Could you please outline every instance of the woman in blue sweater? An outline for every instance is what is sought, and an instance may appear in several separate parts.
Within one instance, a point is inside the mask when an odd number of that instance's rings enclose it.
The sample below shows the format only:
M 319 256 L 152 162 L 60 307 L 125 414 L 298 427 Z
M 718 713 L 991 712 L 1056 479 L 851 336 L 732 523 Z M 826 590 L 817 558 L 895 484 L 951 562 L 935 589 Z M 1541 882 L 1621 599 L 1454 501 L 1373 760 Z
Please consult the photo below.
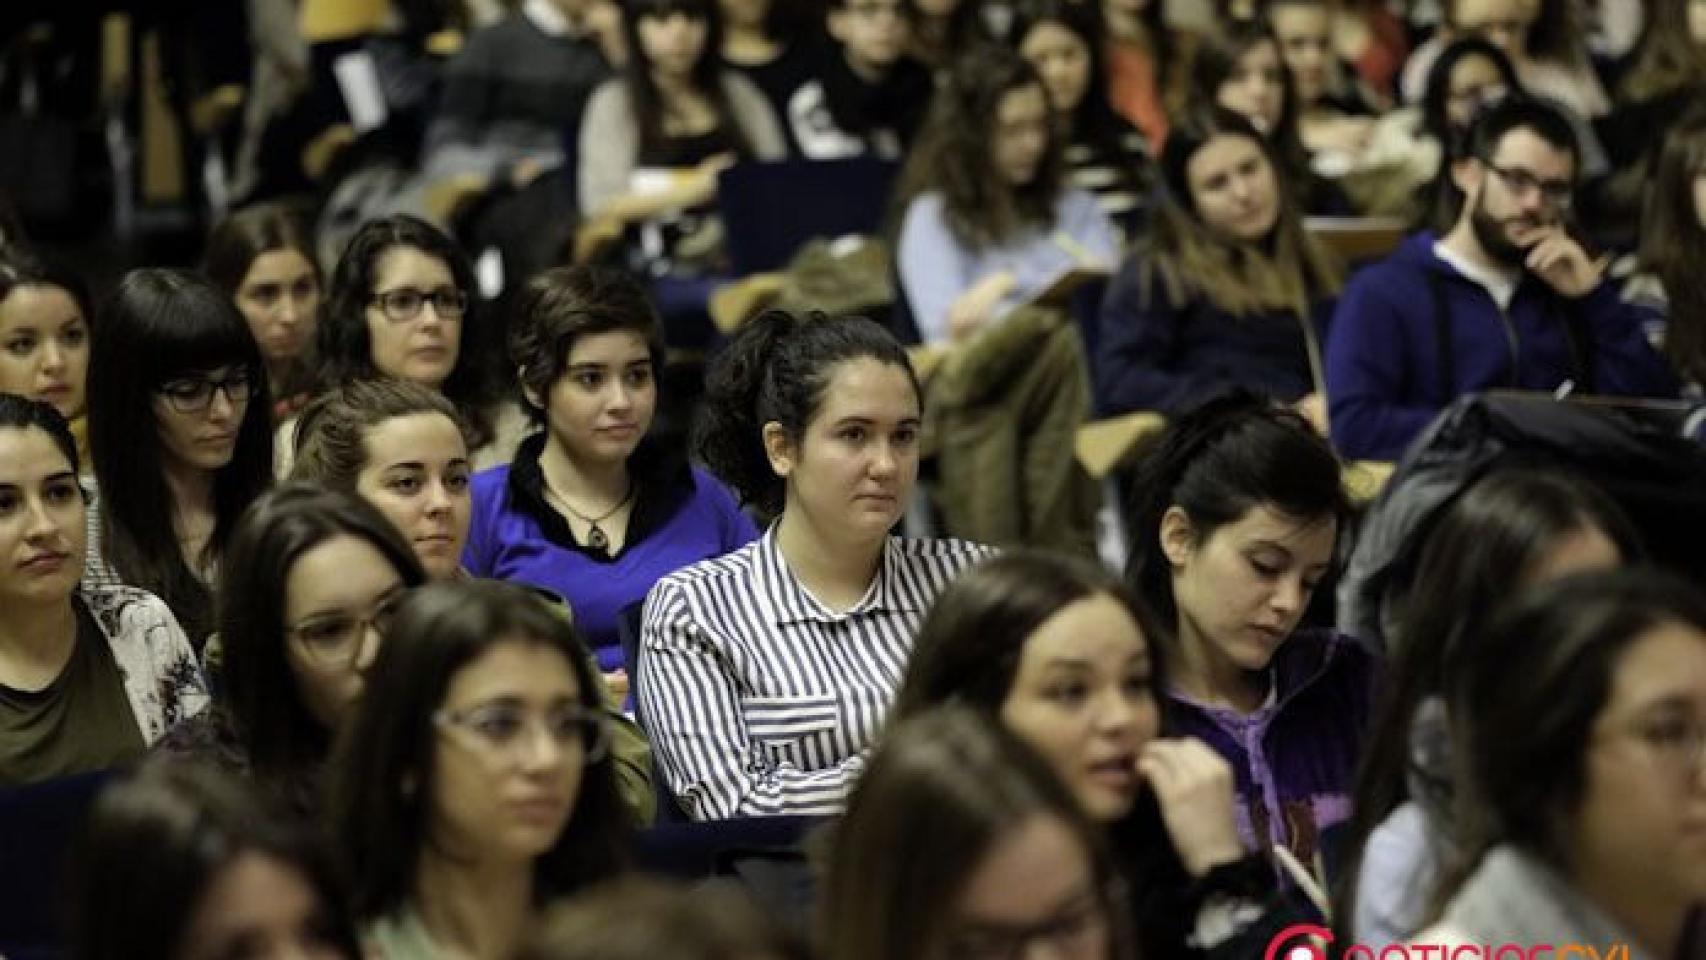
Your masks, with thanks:
M 689 466 L 677 445 L 660 443 L 648 436 L 656 408 L 663 348 L 655 312 L 640 287 L 626 274 L 598 267 L 550 269 L 530 282 L 521 295 L 512 328 L 511 349 L 531 414 L 546 428 L 523 441 L 512 464 L 483 472 L 473 479 L 473 518 L 463 556 L 464 567 L 475 576 L 519 581 L 547 588 L 569 601 L 579 628 L 615 689 L 623 690 L 626 669 L 617 630 L 623 608 L 641 602 L 657 579 L 684 566 L 728 552 L 757 538 L 757 530 L 726 489 L 706 472 Z
M 1180 121 L 1171 132 L 1161 162 L 1167 197 L 1146 248 L 1137 249 L 1112 281 L 1102 308 L 1095 391 L 1098 409 L 1107 415 L 1145 409 L 1174 414 L 1235 385 L 1248 386 L 1298 408 L 1320 429 L 1326 428 L 1321 389 L 1319 346 L 1324 306 L 1340 287 L 1339 267 L 1305 234 L 1297 204 L 1268 143 L 1246 119 L 1225 109 L 1215 108 Z

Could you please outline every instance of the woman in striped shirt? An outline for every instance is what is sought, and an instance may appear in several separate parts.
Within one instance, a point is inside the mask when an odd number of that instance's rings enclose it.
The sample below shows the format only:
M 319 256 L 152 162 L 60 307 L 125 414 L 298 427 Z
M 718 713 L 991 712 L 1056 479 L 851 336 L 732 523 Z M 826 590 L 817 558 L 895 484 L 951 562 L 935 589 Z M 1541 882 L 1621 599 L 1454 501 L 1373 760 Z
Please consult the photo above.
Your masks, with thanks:
M 774 311 L 753 321 L 735 338 L 708 375 L 708 415 L 698 444 L 701 457 L 749 504 L 774 521 L 760 540 L 730 554 L 687 567 L 661 580 L 646 600 L 638 668 L 638 706 L 672 794 L 693 819 L 838 812 L 881 725 L 906 667 L 918 626 L 938 593 L 959 573 L 990 553 L 988 548 L 955 540 L 912 540 L 891 536 L 917 480 L 922 409 L 919 384 L 902 348 L 884 329 L 863 318 L 798 320 Z

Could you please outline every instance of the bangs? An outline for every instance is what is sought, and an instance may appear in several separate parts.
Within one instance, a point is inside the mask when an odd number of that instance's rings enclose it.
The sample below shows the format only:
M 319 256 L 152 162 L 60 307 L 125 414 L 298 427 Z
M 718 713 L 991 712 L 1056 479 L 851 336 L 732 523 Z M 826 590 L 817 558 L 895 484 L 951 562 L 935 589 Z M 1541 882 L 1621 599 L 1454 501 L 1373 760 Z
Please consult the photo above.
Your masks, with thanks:
M 260 354 L 246 323 L 233 305 L 222 303 L 215 305 L 196 304 L 203 309 L 177 309 L 170 312 L 154 332 L 154 353 L 142 361 L 152 374 L 150 379 L 157 383 L 222 367 L 243 366 L 255 371 L 262 367 Z

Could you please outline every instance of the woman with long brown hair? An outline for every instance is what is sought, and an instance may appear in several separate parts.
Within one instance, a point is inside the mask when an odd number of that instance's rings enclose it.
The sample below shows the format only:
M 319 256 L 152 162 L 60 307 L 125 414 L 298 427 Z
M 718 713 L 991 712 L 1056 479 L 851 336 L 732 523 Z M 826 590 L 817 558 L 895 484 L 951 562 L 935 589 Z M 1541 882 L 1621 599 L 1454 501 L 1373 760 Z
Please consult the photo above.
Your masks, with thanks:
M 1681 377 L 1695 384 L 1706 383 L 1706 289 L 1700 284 L 1700 272 L 1706 265 L 1706 108 L 1695 108 L 1673 128 L 1661 147 L 1649 186 L 1641 226 L 1640 261 L 1643 269 L 1655 276 L 1662 290 L 1668 313 L 1663 351 Z
M 1133 253 L 1112 282 L 1101 313 L 1102 331 L 1097 361 L 1097 406 L 1106 413 L 1143 409 L 1175 413 L 1234 385 L 1254 386 L 1305 413 L 1320 430 L 1326 426 L 1321 391 L 1319 339 L 1324 302 L 1338 292 L 1341 274 L 1336 263 L 1304 233 L 1299 211 L 1267 140 L 1243 117 L 1218 108 L 1177 124 L 1161 161 L 1168 196 L 1147 247 Z

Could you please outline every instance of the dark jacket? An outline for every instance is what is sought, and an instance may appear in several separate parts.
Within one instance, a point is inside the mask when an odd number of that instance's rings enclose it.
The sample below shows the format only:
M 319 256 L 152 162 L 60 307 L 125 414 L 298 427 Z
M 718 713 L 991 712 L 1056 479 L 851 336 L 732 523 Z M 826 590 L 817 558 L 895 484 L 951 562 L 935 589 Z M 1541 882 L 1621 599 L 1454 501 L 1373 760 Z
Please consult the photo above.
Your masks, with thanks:
M 1190 294 L 1183 303 L 1173 303 L 1155 271 L 1135 257 L 1129 259 L 1109 284 L 1100 314 L 1100 334 L 1095 362 L 1095 400 L 1098 411 L 1106 416 L 1144 409 L 1168 414 L 1186 409 L 1238 385 L 1290 403 L 1314 391 L 1305 328 L 1294 313 L 1277 311 L 1242 318 L 1223 311 L 1202 294 Z M 1322 322 L 1331 310 L 1330 302 L 1321 304 L 1309 322 L 1316 338 L 1322 336 Z
M 1377 661 L 1348 638 L 1327 631 L 1299 630 L 1285 641 L 1269 666 L 1275 694 L 1272 703 L 1247 716 L 1228 709 L 1204 706 L 1170 691 L 1165 704 L 1174 734 L 1199 738 L 1217 751 L 1234 768 L 1239 833 L 1248 847 L 1260 850 L 1283 843 L 1306 865 L 1320 848 L 1321 832 L 1349 819 L 1353 781 L 1375 690 Z
M 1651 311 L 1623 301 L 1612 284 L 1604 283 L 1581 299 L 1567 300 L 1535 276 L 1523 274 L 1508 312 L 1502 311 L 1482 286 L 1462 275 L 1434 253 L 1435 235 L 1426 231 L 1409 237 L 1392 257 L 1355 275 L 1341 298 L 1328 335 L 1326 366 L 1333 440 L 1345 458 L 1394 460 L 1430 420 L 1456 396 L 1497 388 L 1553 392 L 1567 380 L 1575 380 L 1577 392 L 1639 396 L 1676 396 L 1681 385 L 1646 339 L 1646 323 L 1658 320 Z

